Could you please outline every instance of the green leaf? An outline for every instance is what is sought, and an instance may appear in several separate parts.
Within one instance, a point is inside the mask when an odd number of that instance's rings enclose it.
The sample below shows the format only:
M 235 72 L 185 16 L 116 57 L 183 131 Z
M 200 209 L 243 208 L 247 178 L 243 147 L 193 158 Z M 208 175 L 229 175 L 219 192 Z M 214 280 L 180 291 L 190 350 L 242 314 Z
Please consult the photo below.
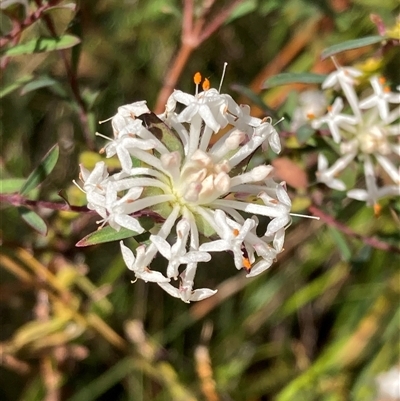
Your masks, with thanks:
M 46 87 L 52 86 L 58 84 L 58 82 L 52 78 L 45 76 L 43 76 L 30 82 L 23 87 L 20 94 L 23 95 L 30 92 L 41 88 Z
M 315 129 L 308 125 L 304 125 L 300 127 L 299 127 L 297 131 L 296 132 L 296 136 L 299 142 L 301 143 L 305 143 L 309 139 L 315 134 Z
M 12 82 L 11 84 L 5 87 L 0 90 L 0 98 L 2 98 L 20 87 L 28 82 L 33 79 L 33 75 L 29 74 L 21 77 Z
M 264 82 L 263 88 L 270 88 L 276 86 L 288 84 L 298 83 L 313 84 L 320 84 L 326 79 L 326 75 L 311 73 L 283 73 L 272 77 L 268 79 Z
M 0 193 L 3 194 L 9 194 L 14 193 L 20 191 L 26 180 L 27 179 L 21 178 L 8 178 L 10 179 L 6 179 L 0 180 Z
M 121 227 L 120 231 L 117 231 L 108 225 L 103 228 L 89 234 L 79 241 L 76 245 L 78 247 L 83 247 L 90 246 L 102 243 L 110 242 L 132 237 L 142 235 L 134 231 Z M 138 219 L 141 226 L 146 230 L 144 231 L 149 231 L 154 225 L 154 219 L 144 216 Z
M 46 224 L 44 220 L 35 212 L 25 207 L 18 207 L 17 210 L 23 220 L 30 226 L 34 229 L 41 234 L 45 236 L 47 233 L 48 229 Z
M 83 247 L 90 246 L 102 243 L 116 241 L 128 238 L 139 235 L 137 232 L 125 228 L 121 228 L 119 232 L 109 226 L 106 226 L 86 236 L 82 239 L 75 245 L 78 247 Z
M 143 121 L 143 125 L 158 139 L 163 143 L 170 152 L 178 151 L 183 159 L 184 155 L 183 146 L 178 134 L 172 129 L 165 124 L 157 115 L 152 112 L 148 113 L 145 113 L 137 117 Z
M 254 0 L 247 0 L 237 5 L 239 6 L 235 7 L 228 19 L 226 20 L 225 24 L 231 23 L 235 20 L 245 16 L 256 10 L 258 6 L 258 1 Z
M 343 260 L 347 261 L 351 260 L 352 254 L 352 252 L 349 246 L 348 241 L 344 235 L 340 232 L 332 227 L 328 227 L 329 234 L 330 234 L 333 240 L 336 244 Z
M 25 195 L 40 184 L 40 183 L 44 181 L 51 172 L 56 164 L 59 156 L 59 147 L 56 143 L 49 151 L 44 157 L 39 165 L 30 175 L 26 181 L 20 192 L 21 195 Z
M 28 41 L 28 42 L 17 45 L 5 51 L 4 56 L 13 56 L 29 54 L 36 53 L 47 52 L 56 50 L 65 49 L 72 47 L 80 43 L 80 39 L 78 37 L 71 35 L 65 35 L 58 38 L 40 38 Z
M 360 48 L 366 46 L 377 43 L 380 43 L 385 39 L 381 36 L 376 35 L 374 36 L 370 36 L 359 39 L 352 40 L 346 41 L 342 43 L 331 46 L 323 51 L 321 55 L 322 60 L 344 51 Z

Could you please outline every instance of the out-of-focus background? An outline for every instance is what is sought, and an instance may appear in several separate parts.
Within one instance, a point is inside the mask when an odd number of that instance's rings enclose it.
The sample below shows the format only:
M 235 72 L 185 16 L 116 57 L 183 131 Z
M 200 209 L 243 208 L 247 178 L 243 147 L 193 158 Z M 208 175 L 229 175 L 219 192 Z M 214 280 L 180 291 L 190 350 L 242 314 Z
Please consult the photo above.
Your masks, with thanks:
M 26 209 L 5 202 L 1 204 L 0 305 L 0 400 L 9 401 L 173 400 L 242 401 L 383 401 L 394 400 L 399 378 L 400 275 L 398 202 L 385 202 L 380 213 L 361 202 L 349 200 L 340 193 L 316 184 L 314 175 L 319 151 L 325 146 L 322 137 L 309 137 L 301 144 L 290 125 L 301 92 L 319 86 L 300 84 L 263 89 L 265 80 L 282 72 L 314 72 L 326 74 L 335 68 L 331 59 L 321 61 L 320 55 L 324 48 L 352 39 L 378 34 L 377 14 L 386 27 L 395 27 L 399 6 L 397 0 L 295 0 L 193 1 L 194 24 L 203 18 L 202 35 L 182 35 L 184 2 L 160 0 L 15 1 L 3 0 L 1 6 L 2 59 L 1 142 L 2 193 L 15 193 L 53 144 L 59 143 L 60 156 L 54 170 L 41 186 L 28 193 L 34 209 L 48 225 L 46 236 L 26 224 Z M 194 94 L 193 74 L 199 70 L 218 89 L 224 62 L 229 64 L 221 91 L 231 94 L 238 102 L 250 104 L 254 115 L 286 119 L 277 127 L 282 133 L 283 152 L 273 160 L 278 179 L 287 181 L 295 212 L 310 214 L 309 207 L 317 203 L 328 218 L 320 222 L 296 218 L 287 232 L 284 251 L 270 269 L 254 279 L 246 279 L 244 272 L 235 270 L 231 255 L 214 255 L 211 263 L 199 267 L 198 280 L 219 293 L 203 302 L 187 304 L 171 297 L 155 284 L 133 280 L 121 257 L 118 241 L 80 249 L 74 245 L 84 236 L 96 230 L 96 216 L 90 213 L 53 210 L 40 201 L 63 202 L 58 192 L 62 190 L 71 205 L 85 206 L 85 196 L 71 183 L 79 175 L 79 162 L 90 168 L 103 157 L 97 152 L 106 142 L 93 134 L 98 131 L 111 137 L 111 125 L 97 123 L 114 115 L 120 105 L 147 99 L 149 108 L 161 113 L 169 81 L 178 89 Z M 400 85 L 398 47 L 383 56 L 378 45 L 374 44 L 338 54 L 339 63 L 382 72 L 394 85 Z M 14 55 L 6 51 L 40 36 L 50 38 L 67 34 L 80 38 L 80 44 L 60 50 Z M 117 166 L 116 161 L 107 160 L 110 169 Z

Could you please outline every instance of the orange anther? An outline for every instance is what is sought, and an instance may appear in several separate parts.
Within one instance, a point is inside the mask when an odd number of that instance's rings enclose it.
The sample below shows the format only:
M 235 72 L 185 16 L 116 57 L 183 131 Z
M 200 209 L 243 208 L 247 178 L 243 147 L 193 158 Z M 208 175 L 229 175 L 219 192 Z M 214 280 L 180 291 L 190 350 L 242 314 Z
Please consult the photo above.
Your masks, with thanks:
M 251 264 L 248 258 L 243 258 L 242 262 L 244 267 L 247 270 L 245 271 L 249 271 L 251 268 Z
M 210 89 L 210 81 L 206 78 L 205 78 L 203 83 L 202 86 L 203 90 L 205 91 L 209 89 Z
M 332 110 L 332 106 L 328 106 L 327 108 L 328 112 L 331 112 Z
M 380 84 L 383 85 L 386 83 L 386 78 L 382 77 L 378 77 L 380 78 L 378 79 Z
M 307 113 L 306 116 L 307 118 L 311 120 L 314 119 L 315 119 L 315 114 L 311 113 Z
M 389 93 L 390 91 L 390 87 L 389 86 L 385 86 L 383 89 L 385 93 Z
M 237 229 L 233 229 L 233 234 L 236 238 L 239 234 L 239 230 Z
M 374 213 L 375 217 L 379 217 L 381 213 L 382 207 L 379 203 L 375 203 L 373 207 L 374 211 Z
M 200 72 L 196 72 L 194 76 L 194 82 L 197 86 L 198 85 L 201 83 L 202 77 Z

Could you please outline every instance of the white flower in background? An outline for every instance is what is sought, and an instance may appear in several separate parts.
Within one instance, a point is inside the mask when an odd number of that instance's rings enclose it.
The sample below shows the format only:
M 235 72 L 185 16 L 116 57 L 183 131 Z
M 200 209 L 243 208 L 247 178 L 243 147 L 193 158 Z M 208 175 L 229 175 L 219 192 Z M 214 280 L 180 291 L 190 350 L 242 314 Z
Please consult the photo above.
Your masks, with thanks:
M 109 176 L 104 162 L 98 162 L 92 173 L 81 167 L 81 179 L 89 202 L 88 207 L 102 216 L 101 224 L 108 223 L 117 230 L 122 226 L 143 234 L 139 216 L 145 214 L 158 217 L 147 241 L 136 249 L 136 255 L 121 242 L 123 258 L 128 268 L 140 279 L 156 282 L 169 294 L 186 302 L 201 300 L 217 292 L 206 288 L 194 289 L 194 279 L 199 262 L 210 262 L 210 252 L 231 251 L 237 269 L 245 269 L 247 276 L 254 276 L 269 268 L 283 248 L 285 230 L 290 224 L 291 203 L 283 183 L 276 184 L 270 177 L 272 166 L 264 165 L 248 168 L 248 160 L 259 147 L 270 146 L 276 153 L 280 151 L 279 137 L 270 120 L 251 117 L 249 108 L 238 104 L 229 96 L 209 87 L 208 79 L 203 82 L 203 91 L 199 92 L 200 74 L 195 74 L 196 92 L 194 96 L 177 90 L 168 99 L 165 112 L 160 117 L 150 112 L 143 101 L 120 107 L 111 121 L 115 137 L 102 149 L 107 157 L 117 155 L 123 171 Z M 168 262 L 165 275 L 149 269 L 150 263 L 160 253 Z M 265 235 L 257 235 L 258 218 L 250 215 L 264 216 L 266 227 Z M 176 286 L 170 283 L 171 279 L 179 280 Z
M 328 76 L 323 85 L 324 89 L 337 86 L 341 89 L 345 96 L 346 104 L 342 98 L 338 97 L 328 109 L 327 114 L 312 121 L 312 126 L 317 129 L 326 124 L 330 131 L 335 142 L 339 144 L 340 157 L 330 166 L 325 156 L 319 155 L 318 163 L 317 180 L 333 189 L 340 190 L 346 190 L 345 184 L 336 177 L 354 161 L 363 164 L 365 180 L 365 188 L 356 188 L 348 190 L 347 196 L 354 199 L 364 201 L 370 206 L 374 206 L 379 212 L 379 200 L 385 196 L 400 196 L 400 180 L 399 165 L 400 147 L 399 143 L 400 133 L 400 92 L 391 92 L 384 79 L 375 76 L 370 79 L 371 92 L 360 99 L 356 91 L 357 79 L 362 75 L 361 71 L 351 68 L 338 67 L 338 70 Z M 382 178 L 383 186 L 379 186 L 378 181 Z
M 398 366 L 395 366 L 388 371 L 380 373 L 376 378 L 376 381 L 378 389 L 378 395 L 384 399 L 390 401 L 396 401 L 400 400 L 400 370 Z
M 291 122 L 291 130 L 296 131 L 302 126 L 309 122 L 311 118 L 314 119 L 319 117 L 323 115 L 326 111 L 327 103 L 325 95 L 322 91 L 316 90 L 307 90 L 299 94 L 298 103 L 296 108 L 293 113 L 293 116 Z

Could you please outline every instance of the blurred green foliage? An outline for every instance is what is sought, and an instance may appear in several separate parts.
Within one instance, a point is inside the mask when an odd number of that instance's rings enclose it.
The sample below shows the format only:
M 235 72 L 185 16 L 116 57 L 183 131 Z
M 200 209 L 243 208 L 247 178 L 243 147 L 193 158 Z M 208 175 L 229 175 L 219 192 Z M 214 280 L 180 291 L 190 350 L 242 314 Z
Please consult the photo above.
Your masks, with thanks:
M 74 244 L 96 229 L 95 216 L 88 213 L 50 210 L 40 206 L 31 220 L 41 228 L 41 219 L 48 224 L 47 236 L 40 235 L 24 223 L 14 206 L 1 204 L 1 265 L 0 399 L 13 401 L 176 400 L 377 401 L 375 376 L 399 363 L 400 289 L 400 256 L 394 250 L 399 244 L 399 201 L 384 204 L 379 217 L 360 203 L 347 201 L 336 192 L 323 204 L 327 213 L 359 235 L 348 236 L 334 226 L 297 219 L 289 230 L 284 252 L 272 269 L 255 279 L 245 279 L 243 272 L 236 272 L 231 259 L 220 256 L 198 270 L 207 287 L 220 289 L 216 296 L 191 306 L 169 297 L 159 287 L 141 282 L 131 283 L 131 273 L 125 268 L 116 242 L 78 249 Z M 55 36 L 74 35 L 81 43 L 64 50 L 44 51 L 36 46 L 31 53 L 9 57 L 17 41 L 10 39 L 2 48 L 1 154 L 2 194 L 20 191 L 24 181 L 56 142 L 60 152 L 57 164 L 38 189 L 27 191 L 30 200 L 63 201 L 57 193 L 63 189 L 71 205 L 84 205 L 85 198 L 70 182 L 78 177 L 78 163 L 83 162 L 89 169 L 100 157 L 94 153 L 104 142 L 93 135 L 97 130 L 111 136 L 111 128 L 96 123 L 115 114 L 118 106 L 146 98 L 150 108 L 154 107 L 168 70 L 180 46 L 183 7 L 180 1 L 152 0 L 88 0 L 76 4 L 72 1 L 9 1 L 2 4 L 1 31 L 4 39 L 42 4 L 50 8 L 13 38 L 23 45 L 44 36 L 53 44 Z M 199 70 L 217 87 L 224 61 L 230 63 L 223 87 L 239 89 L 231 95 L 248 103 L 246 88 L 266 110 L 271 109 L 277 116 L 290 115 L 296 103 L 298 86 L 285 86 L 262 92 L 260 83 L 280 72 L 329 72 L 333 67 L 329 60 L 321 64 L 320 55 L 324 48 L 344 41 L 378 34 L 369 13 L 377 13 L 388 26 L 393 26 L 399 7 L 396 0 L 318 1 L 243 0 L 224 20 L 221 27 L 193 51 L 178 79 L 178 88 L 193 93 L 192 75 Z M 293 136 L 282 138 L 288 145 L 283 154 L 308 173 L 311 184 L 304 188 L 291 188 L 291 197 L 302 205 L 309 206 L 311 194 L 325 196 L 325 190 L 312 185 L 316 152 L 327 144 L 307 135 L 300 146 Z M 399 48 L 382 58 L 375 45 L 341 55 L 343 63 L 365 62 L 373 55 L 381 57 L 379 66 L 398 86 Z M 210 21 L 233 1 L 213 1 L 205 21 Z M 194 0 L 194 13 L 199 16 L 206 2 Z M 367 237 L 388 245 L 387 249 L 375 249 Z

